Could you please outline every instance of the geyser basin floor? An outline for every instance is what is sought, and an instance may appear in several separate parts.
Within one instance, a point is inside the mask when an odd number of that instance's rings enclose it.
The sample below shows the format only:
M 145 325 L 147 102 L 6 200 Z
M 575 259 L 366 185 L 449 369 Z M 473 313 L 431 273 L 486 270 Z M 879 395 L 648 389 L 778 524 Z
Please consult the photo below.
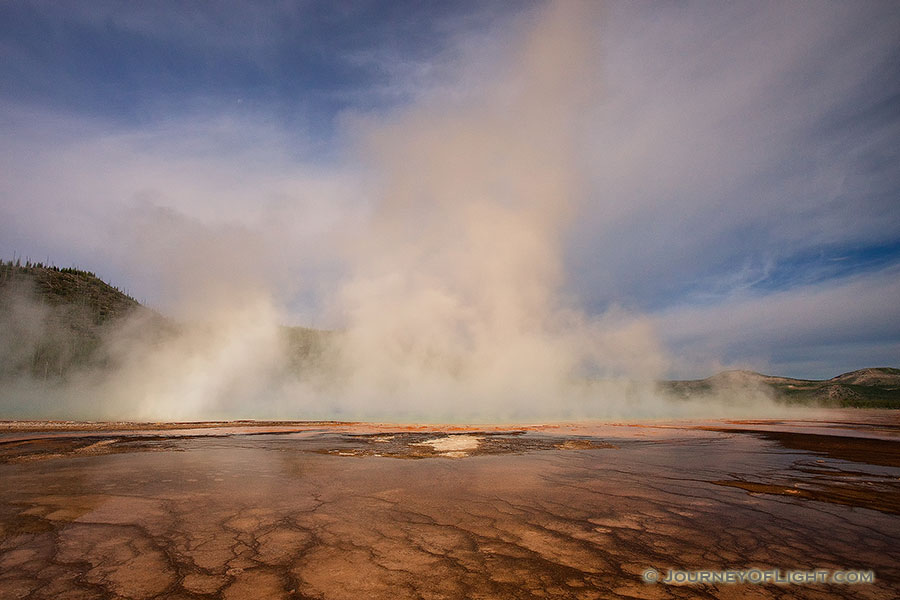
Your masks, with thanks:
M 900 425 L 892 414 L 846 410 L 821 421 L 732 422 L 476 429 L 471 431 L 378 425 L 294 424 L 167 430 L 130 430 L 121 424 L 89 431 L 24 432 L 7 423 L 0 444 L 0 598 L 320 598 L 324 599 L 397 598 L 896 598 L 900 580 Z M 873 584 L 731 585 L 645 585 L 640 576 L 650 566 L 665 574 L 668 569 L 872 569 L 877 580 Z

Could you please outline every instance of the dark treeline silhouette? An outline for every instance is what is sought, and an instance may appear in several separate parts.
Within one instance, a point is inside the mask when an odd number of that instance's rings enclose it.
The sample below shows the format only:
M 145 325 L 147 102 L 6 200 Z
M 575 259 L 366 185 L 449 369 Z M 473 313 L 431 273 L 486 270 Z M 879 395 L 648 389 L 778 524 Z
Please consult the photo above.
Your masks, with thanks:
M 0 324 L 3 342 L 0 352 L 0 375 L 16 375 L 25 373 L 41 378 L 66 376 L 75 366 L 99 366 L 109 361 L 100 351 L 104 334 L 116 323 L 137 310 L 149 311 L 129 295 L 103 281 L 93 272 L 70 267 L 63 267 L 29 260 L 16 259 L 0 262 Z
M 112 367 L 122 357 L 111 355 L 104 344 L 113 333 L 125 331 L 129 337 L 128 349 L 153 348 L 167 340 L 172 340 L 189 325 L 176 322 L 143 305 L 130 295 L 100 279 L 94 272 L 73 267 L 63 268 L 51 264 L 16 259 L 0 262 L 0 377 L 27 374 L 41 379 L 65 377 L 76 370 L 85 368 L 102 370 Z M 281 327 L 285 354 L 284 368 L 298 375 L 320 367 L 331 335 L 327 332 L 301 327 Z M 122 327 L 134 316 L 130 327 Z

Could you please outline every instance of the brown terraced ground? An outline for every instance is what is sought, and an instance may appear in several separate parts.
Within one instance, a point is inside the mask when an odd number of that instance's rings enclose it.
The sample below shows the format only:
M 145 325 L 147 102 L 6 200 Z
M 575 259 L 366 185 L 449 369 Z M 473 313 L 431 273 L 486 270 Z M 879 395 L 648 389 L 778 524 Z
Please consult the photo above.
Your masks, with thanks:
M 0 599 L 237 598 L 401 599 L 430 598 L 897 598 L 900 586 L 900 419 L 892 412 L 848 410 L 792 421 L 657 422 L 510 427 L 444 427 L 325 423 L 148 424 L 0 423 Z M 872 570 L 873 584 L 649 584 L 641 576 L 650 567 L 664 575 L 671 569 Z

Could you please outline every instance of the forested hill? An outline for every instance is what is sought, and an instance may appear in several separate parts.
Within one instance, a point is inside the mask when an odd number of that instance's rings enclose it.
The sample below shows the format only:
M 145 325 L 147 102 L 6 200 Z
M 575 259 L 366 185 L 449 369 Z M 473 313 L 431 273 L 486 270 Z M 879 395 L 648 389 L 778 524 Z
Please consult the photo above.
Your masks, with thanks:
M 0 266 L 0 292 L 7 299 L 14 294 L 29 296 L 39 303 L 54 307 L 63 306 L 83 308 L 91 323 L 97 325 L 124 315 L 141 306 L 138 301 L 117 288 L 103 281 L 92 272 L 73 268 L 62 268 L 38 263 L 15 261 L 1 261 Z

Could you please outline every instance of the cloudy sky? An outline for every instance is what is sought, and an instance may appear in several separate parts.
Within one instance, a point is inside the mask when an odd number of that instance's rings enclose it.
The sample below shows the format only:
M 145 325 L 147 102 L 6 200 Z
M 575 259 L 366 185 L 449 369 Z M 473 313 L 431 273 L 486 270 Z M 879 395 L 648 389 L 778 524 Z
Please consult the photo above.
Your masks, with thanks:
M 233 293 L 233 282 L 272 290 L 287 322 L 339 327 L 328 301 L 350 268 L 345 248 L 370 226 L 385 193 L 377 184 L 404 162 L 417 169 L 409 142 L 383 167 L 381 153 L 393 151 L 385 139 L 428 118 L 478 105 L 483 92 L 506 74 L 546 73 L 517 42 L 549 9 L 540 2 L 96 2 L 79 3 L 28 1 L 0 3 L 0 254 L 87 268 L 164 312 L 179 312 L 199 282 L 210 297 Z M 900 366 L 900 7 L 896 2 L 609 3 L 596 5 L 581 22 L 592 42 L 578 65 L 549 65 L 579 80 L 577 95 L 535 94 L 533 102 L 560 103 L 559 111 L 576 117 L 578 137 L 566 151 L 578 188 L 558 235 L 564 272 L 559 297 L 593 315 L 607 314 L 611 307 L 647 317 L 668 354 L 670 377 L 706 376 L 722 367 L 745 367 L 788 376 L 823 378 L 864 366 Z M 538 126 L 534 139 L 505 130 L 485 143 L 500 154 L 549 142 Z M 553 107 L 529 111 L 528 99 L 513 97 L 508 104 L 527 118 L 557 114 Z M 517 176 L 495 157 L 497 178 Z M 477 130 L 484 122 L 461 118 L 453 122 Z

